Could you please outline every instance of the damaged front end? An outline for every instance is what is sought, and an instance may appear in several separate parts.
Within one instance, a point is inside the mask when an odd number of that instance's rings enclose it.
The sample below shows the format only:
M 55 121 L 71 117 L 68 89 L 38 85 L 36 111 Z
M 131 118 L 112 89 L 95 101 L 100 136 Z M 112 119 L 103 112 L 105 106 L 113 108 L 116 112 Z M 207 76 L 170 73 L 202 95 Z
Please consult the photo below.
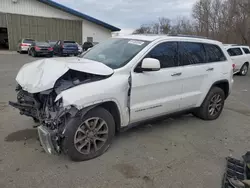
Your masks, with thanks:
M 39 123 L 38 130 L 38 134 L 42 145 L 46 152 L 52 154 L 60 153 L 61 149 L 60 148 L 60 142 L 63 137 L 62 132 L 65 126 L 65 122 L 68 116 L 75 115 L 73 114 L 69 114 L 70 110 L 62 108 L 62 102 L 61 100 L 54 102 L 56 95 L 54 90 L 38 93 L 33 94 L 26 91 L 24 91 L 18 84 L 17 89 L 17 102 L 9 102 L 10 105 L 18 109 L 19 109 L 21 115 L 25 115 L 33 118 L 35 122 Z
M 65 107 L 63 104 L 63 100 L 62 98 L 56 101 L 55 100 L 58 95 L 62 92 L 73 87 L 83 84 L 96 81 L 107 78 L 109 75 L 97 75 L 92 73 L 88 73 L 70 69 L 58 78 L 55 82 L 53 88 L 47 89 L 48 90 L 32 93 L 34 87 L 30 87 L 30 93 L 26 86 L 21 86 L 22 83 L 18 83 L 16 90 L 17 94 L 17 102 L 9 102 L 9 105 L 19 110 L 21 115 L 25 115 L 30 117 L 34 119 L 34 121 L 39 123 L 38 129 L 38 133 L 40 141 L 43 147 L 47 153 L 52 154 L 59 154 L 62 150 L 61 146 L 64 136 L 65 128 L 69 119 L 75 117 L 79 110 L 73 106 L 69 106 Z M 41 79 L 37 83 L 41 84 Z

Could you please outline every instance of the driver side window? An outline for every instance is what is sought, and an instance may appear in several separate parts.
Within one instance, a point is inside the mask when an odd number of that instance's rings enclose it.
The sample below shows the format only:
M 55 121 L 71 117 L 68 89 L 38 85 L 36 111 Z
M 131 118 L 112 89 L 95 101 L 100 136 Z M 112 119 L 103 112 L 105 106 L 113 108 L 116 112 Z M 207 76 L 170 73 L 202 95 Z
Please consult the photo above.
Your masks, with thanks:
M 160 62 L 161 68 L 165 68 L 176 67 L 178 66 L 178 57 L 177 42 L 165 42 L 160 44 L 159 44 L 150 51 L 145 58 L 154 58 L 159 60 Z

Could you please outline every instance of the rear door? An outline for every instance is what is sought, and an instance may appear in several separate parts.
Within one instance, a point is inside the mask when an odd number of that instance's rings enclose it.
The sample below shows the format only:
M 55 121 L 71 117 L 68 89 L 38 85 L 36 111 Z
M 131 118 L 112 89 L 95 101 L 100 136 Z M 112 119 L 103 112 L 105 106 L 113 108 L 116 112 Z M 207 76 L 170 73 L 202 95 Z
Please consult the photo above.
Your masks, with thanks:
M 197 104 L 198 99 L 202 97 L 203 91 L 203 86 L 205 86 L 208 79 L 209 69 L 208 71 L 208 66 L 206 63 L 206 55 L 204 47 L 202 43 L 192 42 L 179 42 L 179 46 L 178 47 L 179 51 L 179 55 L 180 65 L 182 68 L 182 92 L 180 105 L 180 109 L 183 110 L 191 108 L 196 106 Z
M 227 51 L 231 57 L 231 60 L 232 58 L 234 65 L 235 63 L 235 71 L 239 71 L 244 63 L 246 62 L 246 58 L 243 53 L 242 49 L 238 47 L 233 47 L 235 48 L 229 48 Z

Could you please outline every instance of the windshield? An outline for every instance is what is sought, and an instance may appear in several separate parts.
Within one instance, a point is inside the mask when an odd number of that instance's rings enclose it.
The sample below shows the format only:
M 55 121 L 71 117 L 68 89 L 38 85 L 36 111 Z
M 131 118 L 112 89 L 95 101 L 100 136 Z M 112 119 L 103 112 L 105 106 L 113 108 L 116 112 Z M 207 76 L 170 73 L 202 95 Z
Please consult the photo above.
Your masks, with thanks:
M 50 45 L 46 42 L 36 42 L 36 45 L 41 46 L 48 46 Z
M 150 42 L 146 41 L 143 41 L 128 39 L 117 38 L 113 38 L 108 40 L 97 45 L 89 51 L 82 55 L 82 57 L 88 59 L 96 61 L 101 62 L 113 69 L 119 68 L 125 65 L 126 64 L 138 53 Z
M 35 41 L 32 39 L 25 39 L 24 38 L 23 43 L 31 44 L 33 44 L 31 43 Z
M 54 45 L 58 42 L 56 41 L 49 41 L 49 44 Z
M 77 42 L 73 41 L 64 41 L 64 44 L 68 43 L 73 44 L 71 43 L 75 44 Z

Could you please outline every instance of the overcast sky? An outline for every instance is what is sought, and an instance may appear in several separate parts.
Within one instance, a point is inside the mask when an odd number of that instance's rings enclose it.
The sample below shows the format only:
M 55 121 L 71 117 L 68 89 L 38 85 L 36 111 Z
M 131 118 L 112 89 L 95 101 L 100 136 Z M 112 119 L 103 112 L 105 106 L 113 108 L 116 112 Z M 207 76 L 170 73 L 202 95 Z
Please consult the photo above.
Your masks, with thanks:
M 71 8 L 75 9 L 95 18 L 99 19 L 124 30 L 132 30 L 138 28 L 141 24 L 148 23 L 158 19 L 160 17 L 167 17 L 173 19 L 179 16 L 190 16 L 191 14 L 192 6 L 196 0 L 54 0 Z

